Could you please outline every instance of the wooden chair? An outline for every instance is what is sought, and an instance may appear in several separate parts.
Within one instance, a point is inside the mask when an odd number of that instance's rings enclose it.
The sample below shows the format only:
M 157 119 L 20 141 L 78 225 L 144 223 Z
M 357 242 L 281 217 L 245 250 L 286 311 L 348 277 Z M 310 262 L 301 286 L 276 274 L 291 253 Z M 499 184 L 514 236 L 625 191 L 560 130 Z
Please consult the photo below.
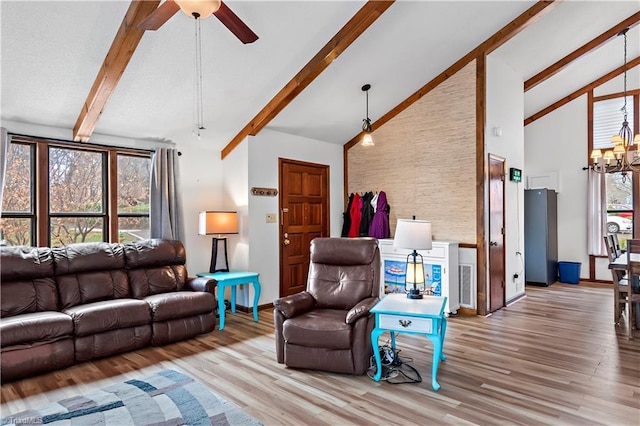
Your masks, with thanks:
M 618 234 L 609 234 L 610 237 L 612 241 L 618 256 L 625 253 L 625 250 L 622 250 L 619 241 Z
M 634 330 L 637 328 L 636 315 L 636 310 L 640 308 L 640 240 L 636 239 L 629 239 L 627 242 L 627 277 L 629 283 L 628 304 L 628 326 L 627 330 L 629 339 L 633 339 Z
M 614 294 L 614 324 L 618 324 L 623 312 L 627 306 L 628 302 L 629 286 L 628 281 L 625 277 L 625 271 L 617 270 L 611 269 Z M 615 248 L 615 243 L 611 235 L 604 235 L 604 241 L 608 256 L 609 263 L 613 263 L 618 256 L 617 252 Z M 626 312 L 630 312 L 628 308 Z

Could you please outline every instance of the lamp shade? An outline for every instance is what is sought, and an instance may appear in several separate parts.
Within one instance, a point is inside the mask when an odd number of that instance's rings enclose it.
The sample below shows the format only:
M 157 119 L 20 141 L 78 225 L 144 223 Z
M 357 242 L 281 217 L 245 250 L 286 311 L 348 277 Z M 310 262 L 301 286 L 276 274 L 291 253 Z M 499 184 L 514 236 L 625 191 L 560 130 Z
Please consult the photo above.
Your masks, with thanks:
M 219 9 L 221 2 L 220 0 L 175 0 L 175 2 L 186 15 L 193 17 L 194 12 L 198 14 L 199 18 L 203 19 L 208 17 Z
M 410 261 L 407 263 L 405 280 L 406 284 L 420 284 L 424 285 L 425 281 L 424 267 L 423 264 L 422 259 L 419 261 L 414 262 Z
M 431 221 L 420 220 L 398 219 L 395 232 L 394 241 L 394 247 L 405 248 L 415 250 L 430 250 L 432 247 Z
M 224 234 L 238 234 L 238 221 L 237 212 L 217 211 L 204 211 L 199 213 L 199 235 Z

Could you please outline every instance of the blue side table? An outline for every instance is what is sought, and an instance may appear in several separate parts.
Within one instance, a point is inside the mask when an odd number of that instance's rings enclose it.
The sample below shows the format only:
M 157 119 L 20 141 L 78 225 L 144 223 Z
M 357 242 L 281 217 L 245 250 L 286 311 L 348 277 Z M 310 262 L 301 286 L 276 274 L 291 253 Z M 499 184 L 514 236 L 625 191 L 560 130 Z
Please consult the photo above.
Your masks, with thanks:
M 258 303 L 261 291 L 261 286 L 259 282 L 259 273 L 249 272 L 231 271 L 229 272 L 203 273 L 195 274 L 199 277 L 203 277 L 216 280 L 217 284 L 217 288 L 218 310 L 220 322 L 219 329 L 223 331 L 225 322 L 225 314 L 224 295 L 226 287 L 231 287 L 231 312 L 236 313 L 236 286 L 246 284 L 252 284 L 254 289 L 253 312 L 254 321 L 258 322 Z
M 426 296 L 422 299 L 408 299 L 405 294 L 388 294 L 372 308 L 371 312 L 375 314 L 375 327 L 371 333 L 371 340 L 377 369 L 373 380 L 379 381 L 382 375 L 381 360 L 378 343 L 379 337 L 386 331 L 390 331 L 392 348 L 396 350 L 395 333 L 402 333 L 424 335 L 433 343 L 432 387 L 436 392 L 441 388 L 437 380 L 437 372 L 440 361 L 447 359 L 443 353 L 443 346 L 447 320 L 444 313 L 447 297 Z

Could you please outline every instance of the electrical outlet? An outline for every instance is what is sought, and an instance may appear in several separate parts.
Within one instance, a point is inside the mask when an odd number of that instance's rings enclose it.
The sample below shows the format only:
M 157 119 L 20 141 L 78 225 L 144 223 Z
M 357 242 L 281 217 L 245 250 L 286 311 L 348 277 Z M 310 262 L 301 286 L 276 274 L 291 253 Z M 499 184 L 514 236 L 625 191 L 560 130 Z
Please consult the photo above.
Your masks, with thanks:
M 276 221 L 276 214 L 274 213 L 269 213 L 267 214 L 266 215 L 266 223 L 275 223 Z

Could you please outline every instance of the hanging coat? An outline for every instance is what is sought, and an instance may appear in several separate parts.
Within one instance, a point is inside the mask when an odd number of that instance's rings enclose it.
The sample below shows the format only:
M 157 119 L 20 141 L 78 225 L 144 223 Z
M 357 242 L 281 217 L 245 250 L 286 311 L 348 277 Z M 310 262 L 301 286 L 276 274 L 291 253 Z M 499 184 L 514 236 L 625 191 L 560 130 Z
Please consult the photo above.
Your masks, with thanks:
M 371 204 L 371 200 L 375 197 L 373 192 L 366 192 L 362 198 L 361 221 L 359 235 L 364 237 L 368 236 L 369 232 L 369 228 L 374 216 L 374 210 Z
M 343 213 L 343 225 L 341 233 L 341 237 L 347 237 L 350 229 L 351 221 L 350 211 L 354 196 L 354 195 L 355 194 L 351 193 L 348 199 L 348 203 L 346 209 Z
M 369 228 L 369 236 L 380 239 L 386 238 L 390 238 L 389 217 L 390 206 L 387 204 L 385 191 L 381 191 L 378 196 L 377 207 Z
M 362 199 L 358 193 L 355 193 L 350 210 L 350 214 L 351 222 L 348 234 L 348 237 L 358 237 L 361 219 Z

